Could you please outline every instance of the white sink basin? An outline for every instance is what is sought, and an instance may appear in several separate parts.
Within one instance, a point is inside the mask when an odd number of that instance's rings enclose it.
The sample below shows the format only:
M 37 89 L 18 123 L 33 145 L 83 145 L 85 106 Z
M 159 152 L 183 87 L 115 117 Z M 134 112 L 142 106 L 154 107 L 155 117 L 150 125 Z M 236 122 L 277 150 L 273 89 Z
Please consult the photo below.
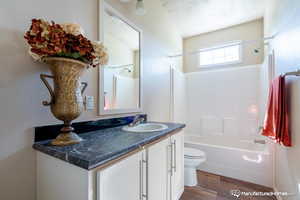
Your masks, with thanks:
M 124 132 L 125 131 L 132 132 L 150 132 L 161 131 L 167 129 L 168 127 L 167 125 L 156 123 L 145 123 L 132 127 L 127 126 L 123 127 Z

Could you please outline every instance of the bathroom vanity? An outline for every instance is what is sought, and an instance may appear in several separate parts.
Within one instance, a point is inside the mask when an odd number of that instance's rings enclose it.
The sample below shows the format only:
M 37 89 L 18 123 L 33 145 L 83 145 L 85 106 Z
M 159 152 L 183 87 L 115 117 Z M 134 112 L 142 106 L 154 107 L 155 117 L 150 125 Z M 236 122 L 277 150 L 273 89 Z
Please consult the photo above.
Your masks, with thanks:
M 124 131 L 122 126 L 103 129 L 81 134 L 80 135 L 84 140 L 82 143 L 71 146 L 62 147 L 52 146 L 49 145 L 49 140 L 36 142 L 33 147 L 38 150 L 37 157 L 37 200 L 148 200 L 178 200 L 183 192 L 184 188 L 184 179 L 183 175 L 184 165 L 184 151 L 183 124 L 169 123 L 162 123 L 168 126 L 166 130 L 151 132 L 132 132 Z

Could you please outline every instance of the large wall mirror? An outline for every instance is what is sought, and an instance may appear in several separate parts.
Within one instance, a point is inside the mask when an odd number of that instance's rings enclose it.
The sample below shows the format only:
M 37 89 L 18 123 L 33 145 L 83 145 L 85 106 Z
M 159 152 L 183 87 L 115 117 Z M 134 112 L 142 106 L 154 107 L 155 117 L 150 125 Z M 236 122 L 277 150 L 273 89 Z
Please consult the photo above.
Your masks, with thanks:
M 100 95 L 100 105 L 99 107 L 100 115 L 141 112 L 141 70 L 142 66 L 141 55 L 141 39 L 142 33 L 137 27 L 106 3 L 103 3 L 101 15 L 102 19 L 101 37 L 106 48 L 107 48 L 109 56 L 109 60 L 108 64 L 100 68 L 100 77 L 99 81 Z

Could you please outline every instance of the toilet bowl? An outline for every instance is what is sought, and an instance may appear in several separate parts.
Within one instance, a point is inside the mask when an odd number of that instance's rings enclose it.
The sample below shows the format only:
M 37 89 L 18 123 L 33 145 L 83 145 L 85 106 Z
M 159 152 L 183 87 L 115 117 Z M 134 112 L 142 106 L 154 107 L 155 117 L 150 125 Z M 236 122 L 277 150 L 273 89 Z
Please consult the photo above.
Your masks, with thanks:
M 196 171 L 198 166 L 204 162 L 206 161 L 206 154 L 202 151 L 197 149 L 185 147 L 184 152 L 184 182 L 185 186 L 196 186 L 198 183 L 197 179 L 197 175 Z

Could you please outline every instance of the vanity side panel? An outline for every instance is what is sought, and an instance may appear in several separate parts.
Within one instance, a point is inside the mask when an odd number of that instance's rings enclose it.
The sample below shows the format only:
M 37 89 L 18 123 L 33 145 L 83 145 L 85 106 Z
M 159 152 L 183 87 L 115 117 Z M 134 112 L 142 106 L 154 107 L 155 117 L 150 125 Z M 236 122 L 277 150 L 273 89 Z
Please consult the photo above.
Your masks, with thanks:
M 88 171 L 75 166 L 63 161 L 40 152 L 37 152 L 37 200 L 92 200 L 92 197 L 89 197 L 89 182 L 90 176 Z

